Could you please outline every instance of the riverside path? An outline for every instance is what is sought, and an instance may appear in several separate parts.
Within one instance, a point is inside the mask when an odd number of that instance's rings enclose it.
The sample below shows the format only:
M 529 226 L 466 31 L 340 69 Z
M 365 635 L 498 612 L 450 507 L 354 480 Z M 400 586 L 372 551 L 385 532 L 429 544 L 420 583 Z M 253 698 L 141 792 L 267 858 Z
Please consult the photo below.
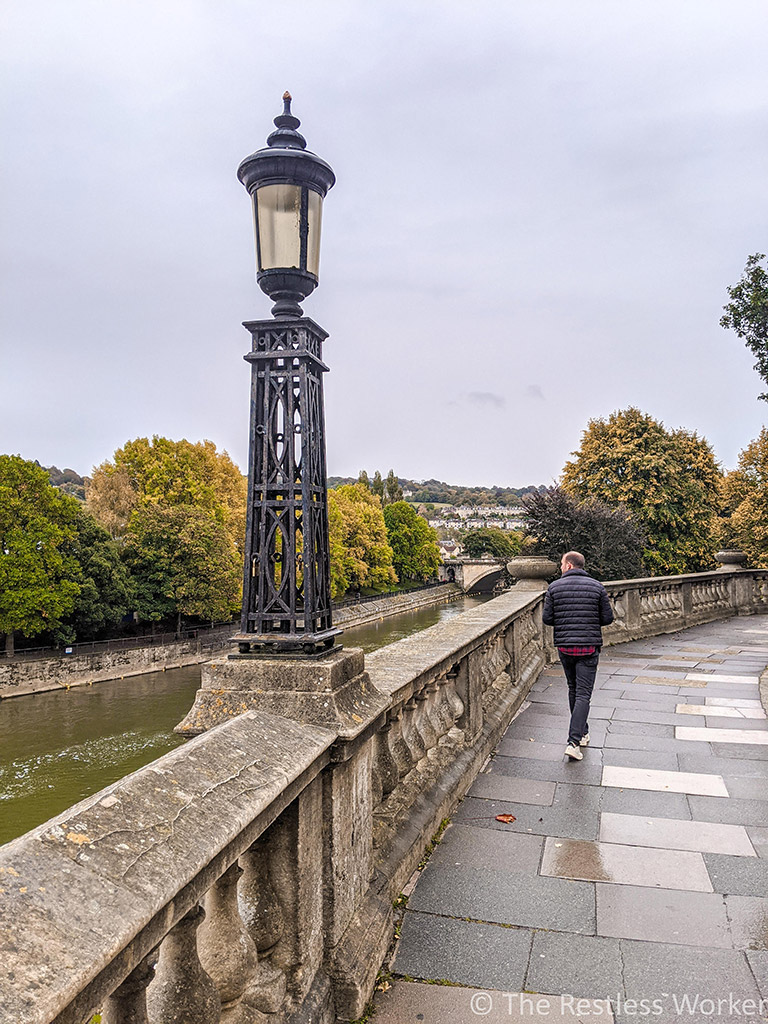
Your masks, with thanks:
M 375 1024 L 462 1024 L 557 1019 L 588 1021 L 765 1021 L 768 1017 L 768 724 L 759 681 L 768 662 L 768 615 L 712 623 L 648 640 L 603 649 L 590 715 L 590 744 L 581 763 L 562 757 L 567 737 L 567 691 L 559 664 L 544 671 L 451 821 L 425 868 L 407 886 L 408 901 L 387 982 L 380 983 L 376 998 Z M 499 822 L 497 815 L 513 815 L 511 823 Z

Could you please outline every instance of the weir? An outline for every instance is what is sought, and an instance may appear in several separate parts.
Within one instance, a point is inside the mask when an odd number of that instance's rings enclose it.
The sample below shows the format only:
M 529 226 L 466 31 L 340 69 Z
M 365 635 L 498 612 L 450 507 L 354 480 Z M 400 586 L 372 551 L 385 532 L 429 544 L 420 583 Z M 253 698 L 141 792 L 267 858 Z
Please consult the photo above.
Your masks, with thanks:
M 286 700 L 282 713 L 257 707 L 233 717 L 0 849 L 0 1021 L 5 1024 L 83 1024 L 99 1011 L 105 1024 L 219 1024 L 352 1021 L 363 1014 L 393 935 L 393 904 L 438 828 L 458 804 L 537 677 L 554 656 L 550 631 L 541 626 L 541 594 L 511 590 L 482 606 L 369 655 L 348 652 L 342 679 L 315 664 L 314 701 Z M 768 570 L 721 570 L 709 573 L 608 583 L 616 620 L 606 631 L 607 644 L 667 633 L 700 623 L 768 611 Z M 318 725 L 311 706 L 334 705 L 333 725 Z

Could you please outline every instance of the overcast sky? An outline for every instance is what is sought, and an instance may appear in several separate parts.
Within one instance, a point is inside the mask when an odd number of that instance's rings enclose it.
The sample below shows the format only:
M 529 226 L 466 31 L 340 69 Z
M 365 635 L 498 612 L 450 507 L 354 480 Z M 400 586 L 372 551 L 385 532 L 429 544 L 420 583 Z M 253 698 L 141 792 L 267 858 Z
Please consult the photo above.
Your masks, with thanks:
M 338 180 L 325 202 L 320 287 L 303 306 L 328 331 L 326 393 L 329 474 L 353 475 L 362 467 L 457 483 L 518 486 L 555 480 L 589 420 L 630 405 L 706 436 L 727 468 L 767 420 L 762 385 L 745 344 L 718 325 L 727 285 L 737 282 L 749 253 L 768 251 L 768 4 L 761 0 L 279 0 L 5 0 L 2 32 L 3 92 L 0 451 L 87 473 L 129 438 L 150 434 L 211 440 L 247 466 L 249 368 L 243 320 L 269 316 L 270 302 L 256 287 L 250 201 L 235 175 L 240 159 L 263 145 L 287 88 L 309 146 L 333 166 Z

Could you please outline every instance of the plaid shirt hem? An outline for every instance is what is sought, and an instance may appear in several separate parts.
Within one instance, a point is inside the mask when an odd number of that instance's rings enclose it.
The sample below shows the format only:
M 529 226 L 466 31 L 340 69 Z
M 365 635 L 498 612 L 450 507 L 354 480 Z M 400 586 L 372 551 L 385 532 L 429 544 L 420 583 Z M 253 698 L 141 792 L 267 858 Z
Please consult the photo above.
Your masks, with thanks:
M 586 656 L 594 654 L 596 650 L 596 646 L 570 646 L 568 647 L 558 647 L 558 651 L 561 653 L 573 656 Z

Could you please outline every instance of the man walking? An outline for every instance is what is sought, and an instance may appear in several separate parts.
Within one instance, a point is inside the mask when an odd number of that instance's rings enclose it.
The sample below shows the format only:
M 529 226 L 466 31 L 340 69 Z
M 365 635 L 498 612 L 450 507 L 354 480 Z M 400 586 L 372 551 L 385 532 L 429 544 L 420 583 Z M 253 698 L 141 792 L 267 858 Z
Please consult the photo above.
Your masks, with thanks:
M 561 577 L 550 585 L 545 596 L 543 611 L 543 624 L 554 626 L 554 639 L 567 681 L 571 714 L 566 755 L 573 760 L 582 760 L 581 748 L 589 743 L 588 722 L 591 696 L 595 680 L 602 641 L 602 627 L 610 624 L 614 618 L 608 595 L 602 584 L 588 575 L 584 570 L 585 560 L 582 554 L 572 550 L 561 557 Z

